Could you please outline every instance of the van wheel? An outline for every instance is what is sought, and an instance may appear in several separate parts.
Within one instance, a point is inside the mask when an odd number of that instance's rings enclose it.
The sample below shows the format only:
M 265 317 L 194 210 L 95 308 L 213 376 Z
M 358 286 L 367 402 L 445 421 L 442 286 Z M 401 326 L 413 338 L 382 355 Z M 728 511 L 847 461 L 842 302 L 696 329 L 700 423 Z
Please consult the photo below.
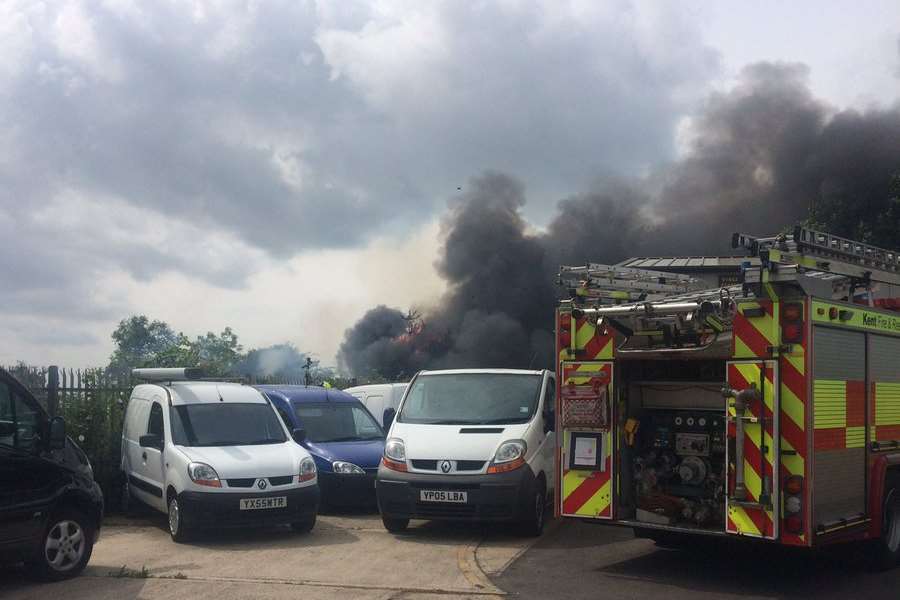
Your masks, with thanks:
M 882 508 L 882 522 L 880 538 L 874 541 L 873 556 L 873 566 L 878 570 L 887 570 L 897 565 L 900 560 L 900 486 L 897 485 L 897 480 L 888 482 L 888 487 L 885 492 Z
M 546 509 L 546 493 L 544 489 L 544 485 L 541 480 L 537 480 L 533 494 L 529 506 L 529 513 L 522 522 L 521 526 L 521 530 L 524 535 L 535 537 L 542 535 L 545 523 Z
M 190 540 L 190 530 L 186 522 L 185 515 L 178 501 L 177 495 L 173 495 L 168 504 L 168 518 L 170 534 L 174 542 L 179 543 L 184 543 Z
M 94 538 L 94 527 L 84 514 L 77 510 L 66 509 L 51 518 L 42 538 L 38 555 L 30 565 L 34 574 L 40 579 L 48 581 L 57 581 L 73 577 L 82 572 L 89 560 L 92 553 Z
M 386 530 L 392 533 L 400 533 L 406 530 L 408 527 L 410 519 L 408 518 L 392 518 L 382 515 L 382 521 Z
M 312 514 L 311 516 L 306 518 L 301 521 L 291 523 L 291 527 L 295 532 L 300 533 L 307 533 L 311 531 L 314 527 L 316 523 L 316 514 Z

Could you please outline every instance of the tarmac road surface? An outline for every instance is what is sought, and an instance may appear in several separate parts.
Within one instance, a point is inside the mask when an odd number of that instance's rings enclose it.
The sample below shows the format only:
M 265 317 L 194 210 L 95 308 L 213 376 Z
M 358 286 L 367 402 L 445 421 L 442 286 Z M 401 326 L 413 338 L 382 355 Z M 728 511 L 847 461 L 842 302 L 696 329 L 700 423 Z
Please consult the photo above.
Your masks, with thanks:
M 629 529 L 568 521 L 562 527 L 550 532 L 493 581 L 515 598 L 573 598 L 694 600 L 717 599 L 737 599 L 746 600 L 799 598 L 821 600 L 835 599 L 900 600 L 900 568 L 881 573 L 869 572 L 863 547 L 851 546 L 814 554 L 794 549 L 713 540 L 695 543 L 690 551 L 661 549 L 649 540 L 635 539 Z
M 178 600 L 186 598 L 207 600 L 258 599 L 394 599 L 413 600 L 459 598 L 624 598 L 676 600 L 786 598 L 900 600 L 900 568 L 886 573 L 869 573 L 859 547 L 813 555 L 774 547 L 758 548 L 740 544 L 695 544 L 691 551 L 663 550 L 647 540 L 634 539 L 629 530 L 570 521 L 551 523 L 542 539 L 522 538 L 510 527 L 415 522 L 407 533 L 393 536 L 384 530 L 377 514 L 324 515 L 310 535 L 294 534 L 289 528 L 212 532 L 190 544 L 176 545 L 169 539 L 164 515 L 147 514 L 137 519 L 110 518 L 85 575 L 67 582 L 43 585 L 32 582 L 18 569 L 0 570 L 0 599 L 42 600 Z
M 167 531 L 165 515 L 148 513 L 136 519 L 113 518 L 107 522 L 84 575 L 67 582 L 43 585 L 32 582 L 19 569 L 0 570 L 0 598 L 47 600 L 106 600 L 207 598 L 217 600 L 237 598 L 283 599 L 369 598 L 496 597 L 504 594 L 489 579 L 500 572 L 537 539 L 519 536 L 513 528 L 415 521 L 407 532 L 396 536 L 385 531 L 377 514 L 320 515 L 316 526 L 310 534 L 296 534 L 286 527 L 251 530 L 229 530 L 202 534 L 189 544 L 174 544 Z

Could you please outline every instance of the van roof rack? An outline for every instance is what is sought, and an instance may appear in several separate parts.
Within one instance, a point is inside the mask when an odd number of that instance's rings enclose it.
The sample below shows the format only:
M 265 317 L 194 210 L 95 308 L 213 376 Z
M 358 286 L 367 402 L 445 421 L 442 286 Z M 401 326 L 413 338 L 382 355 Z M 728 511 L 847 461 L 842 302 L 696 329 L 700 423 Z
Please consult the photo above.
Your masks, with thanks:
M 173 381 L 202 380 L 205 376 L 203 369 L 195 367 L 178 367 L 176 368 L 140 368 L 132 369 L 131 373 L 134 378 L 146 381 Z

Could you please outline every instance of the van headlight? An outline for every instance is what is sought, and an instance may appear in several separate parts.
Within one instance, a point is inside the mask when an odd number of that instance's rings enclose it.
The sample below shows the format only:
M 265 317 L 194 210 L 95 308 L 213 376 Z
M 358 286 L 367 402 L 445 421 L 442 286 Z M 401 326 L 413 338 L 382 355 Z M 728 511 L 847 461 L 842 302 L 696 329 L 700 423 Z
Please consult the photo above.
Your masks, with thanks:
M 514 470 L 525 464 L 525 457 L 527 446 L 524 440 L 510 440 L 504 442 L 499 446 L 491 463 L 487 470 L 488 473 L 501 473 Z
M 191 480 L 197 485 L 220 488 L 222 487 L 221 482 L 217 473 L 210 465 L 204 463 L 192 462 L 188 466 L 188 473 Z
M 404 442 L 398 438 L 391 438 L 386 441 L 384 452 L 385 457 L 398 462 L 406 462 L 405 447 Z
M 332 464 L 333 472 L 340 474 L 365 474 L 365 471 L 360 467 L 352 463 L 344 461 L 334 461 Z
M 306 457 L 301 460 L 300 464 L 298 482 L 304 482 L 316 478 L 317 472 L 316 466 L 314 460 L 310 457 Z

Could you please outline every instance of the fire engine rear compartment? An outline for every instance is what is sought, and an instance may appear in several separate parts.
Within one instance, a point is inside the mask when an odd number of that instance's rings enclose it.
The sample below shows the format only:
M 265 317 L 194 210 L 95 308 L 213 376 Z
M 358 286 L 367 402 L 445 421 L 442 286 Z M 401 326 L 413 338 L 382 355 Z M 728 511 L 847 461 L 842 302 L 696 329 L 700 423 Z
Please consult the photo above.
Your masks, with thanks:
M 669 358 L 650 359 L 629 357 L 621 353 L 617 375 L 619 463 L 616 468 L 620 475 L 617 511 L 618 519 L 652 527 L 662 527 L 709 533 L 724 533 L 726 460 L 726 403 L 721 393 L 725 378 L 726 358 L 675 359 Z

